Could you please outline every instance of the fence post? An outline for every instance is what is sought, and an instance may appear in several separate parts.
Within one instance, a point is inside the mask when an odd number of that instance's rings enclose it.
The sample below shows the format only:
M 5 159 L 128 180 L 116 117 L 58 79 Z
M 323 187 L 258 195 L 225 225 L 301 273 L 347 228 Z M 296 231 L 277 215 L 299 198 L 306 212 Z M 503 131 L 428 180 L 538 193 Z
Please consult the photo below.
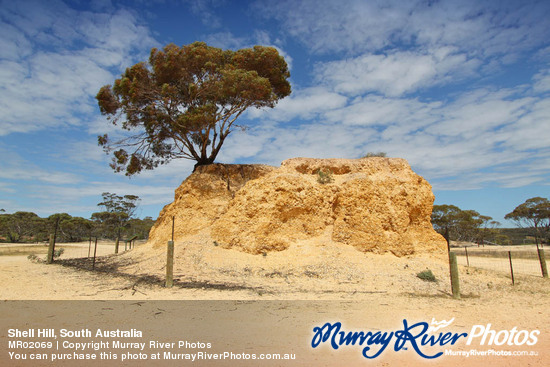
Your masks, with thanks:
M 115 244 L 115 254 L 118 254 L 119 250 L 119 237 L 117 236 Z
M 456 255 L 454 252 L 450 252 L 449 255 L 450 265 L 451 281 L 451 285 L 453 298 L 458 299 L 460 299 L 460 290 L 459 281 L 458 268 Z
M 166 275 L 166 280 L 165 287 L 169 288 L 173 287 L 173 274 L 174 252 L 174 228 L 175 216 L 173 216 L 172 219 L 172 234 L 171 241 L 168 241 L 167 246 L 167 252 Z
M 512 284 L 514 285 L 515 284 L 513 268 L 512 262 L 511 251 L 508 251 L 510 267 L 511 275 Z
M 168 289 L 169 288 L 173 286 L 173 269 L 174 247 L 174 242 L 172 241 L 168 241 L 167 252 L 166 274 L 166 281 L 165 285 Z
M 545 258 L 544 251 L 542 248 L 539 248 L 537 252 L 538 252 L 538 255 L 541 268 L 542 275 L 544 278 L 548 278 L 548 273 L 547 266 Z
M 97 250 L 97 237 L 95 237 L 95 242 L 94 253 L 93 258 L 92 269 L 95 269 L 96 256 Z
M 54 257 L 55 242 L 55 238 L 54 234 L 50 234 L 49 243 L 48 253 L 47 258 L 47 263 L 49 264 L 53 263 Z
M 171 236 L 172 234 L 171 240 L 174 241 L 174 236 L 175 220 L 175 216 L 172 216 L 172 232 Z
M 469 261 L 468 253 L 467 248 L 465 245 L 464 249 L 465 247 L 465 252 L 467 263 L 468 268 L 470 266 Z

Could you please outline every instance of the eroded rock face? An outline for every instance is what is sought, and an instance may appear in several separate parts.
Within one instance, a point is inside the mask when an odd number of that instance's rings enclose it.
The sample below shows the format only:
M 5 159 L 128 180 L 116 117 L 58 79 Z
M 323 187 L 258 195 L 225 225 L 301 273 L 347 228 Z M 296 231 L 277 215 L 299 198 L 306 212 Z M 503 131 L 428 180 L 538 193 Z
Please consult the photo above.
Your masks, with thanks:
M 333 241 L 354 246 L 359 250 L 379 253 L 390 252 L 398 256 L 408 255 L 417 252 L 443 252 L 446 247 L 444 239 L 432 229 L 430 218 L 434 197 L 428 182 L 413 172 L 404 159 L 374 157 L 353 160 L 343 159 L 317 159 L 297 158 L 284 161 L 280 168 L 258 165 L 213 165 L 200 168 L 181 184 L 176 191 L 175 201 L 164 208 L 150 234 L 151 242 L 165 244 L 171 235 L 171 217 L 176 216 L 175 238 L 208 229 L 213 240 L 224 247 L 255 253 L 284 250 L 297 241 L 318 236 L 329 230 Z M 321 183 L 319 171 L 331 176 L 330 182 Z
M 174 240 L 183 236 L 196 233 L 212 225 L 226 211 L 236 192 L 240 190 L 246 182 L 256 179 L 275 169 L 274 167 L 263 165 L 235 165 L 213 164 L 205 166 L 199 166 L 195 172 L 182 182 L 175 192 L 174 202 L 165 206 L 159 216 L 149 235 L 149 241 L 156 245 L 166 245 L 166 241 L 171 240 L 172 230 L 172 219 L 174 216 Z

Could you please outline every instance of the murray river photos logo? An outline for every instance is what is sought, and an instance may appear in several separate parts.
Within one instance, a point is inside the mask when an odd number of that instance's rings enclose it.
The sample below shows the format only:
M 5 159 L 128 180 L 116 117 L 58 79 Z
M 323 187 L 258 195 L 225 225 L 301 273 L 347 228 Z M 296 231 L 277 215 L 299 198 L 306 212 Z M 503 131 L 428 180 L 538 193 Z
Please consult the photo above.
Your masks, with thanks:
M 475 342 L 479 345 L 498 346 L 509 345 L 507 346 L 535 345 L 538 340 L 539 331 L 518 330 L 516 326 L 510 330 L 492 330 L 491 324 L 483 325 L 474 325 L 469 333 L 459 333 L 441 330 L 450 326 L 455 318 L 448 321 L 444 320 L 438 322 L 433 318 L 431 324 L 422 321 L 411 325 L 405 318 L 403 322 L 403 329 L 392 331 L 343 331 L 341 322 L 326 323 L 322 326 L 313 327 L 314 334 L 311 343 L 312 348 L 316 348 L 323 343 L 329 344 L 333 349 L 337 350 L 344 346 L 354 346 L 362 348 L 363 357 L 373 359 L 379 356 L 390 346 L 397 352 L 411 348 L 420 356 L 427 359 L 438 358 L 444 354 L 439 347 L 452 346 L 459 342 L 465 342 L 467 346 Z

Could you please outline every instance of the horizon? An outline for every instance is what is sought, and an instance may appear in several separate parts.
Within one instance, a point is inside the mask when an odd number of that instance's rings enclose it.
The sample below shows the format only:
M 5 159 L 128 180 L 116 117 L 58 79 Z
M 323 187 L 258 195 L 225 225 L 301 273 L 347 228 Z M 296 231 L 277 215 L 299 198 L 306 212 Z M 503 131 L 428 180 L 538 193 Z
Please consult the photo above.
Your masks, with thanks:
M 59 0 L 48 2 L 28 0 L 1 3 L 0 104 L 0 207 L 8 212 L 29 211 L 44 217 L 58 212 L 88 218 L 96 211 L 103 192 L 141 197 L 139 217 L 157 218 L 162 208 L 173 201 L 174 191 L 191 172 L 195 162 L 181 159 L 129 178 L 111 171 L 108 158 L 97 144 L 97 135 L 118 131 L 100 113 L 95 96 L 101 86 L 112 83 L 127 67 L 147 59 L 151 48 L 202 41 L 219 48 L 236 50 L 258 44 L 275 47 L 289 64 L 292 93 L 272 109 L 249 109 L 236 122 L 250 129 L 231 132 L 215 162 L 280 165 L 283 160 L 300 156 L 316 158 L 358 158 L 370 152 L 385 152 L 390 157 L 406 159 L 414 171 L 432 184 L 436 205 L 449 204 L 490 216 L 501 223 L 501 228 L 516 227 L 503 217 L 530 197 L 550 197 L 550 43 L 550 3 L 534 1 L 442 1 L 437 3 L 389 1 L 383 6 L 367 1 L 352 1 L 344 8 L 338 1 L 250 1 L 167 0 L 136 4 L 126 1 L 95 1 L 80 4 Z

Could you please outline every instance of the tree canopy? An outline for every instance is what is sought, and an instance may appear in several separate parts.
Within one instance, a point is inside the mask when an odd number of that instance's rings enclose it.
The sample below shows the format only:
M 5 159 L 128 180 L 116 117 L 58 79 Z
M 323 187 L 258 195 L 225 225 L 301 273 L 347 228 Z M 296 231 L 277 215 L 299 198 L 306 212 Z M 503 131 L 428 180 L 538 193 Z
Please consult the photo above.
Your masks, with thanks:
M 12 214 L 4 214 L 0 215 L 0 233 L 5 236 L 8 242 L 21 242 L 27 237 L 31 236 L 37 232 L 41 231 L 43 226 L 41 219 L 37 214 L 30 212 L 19 211 Z
M 488 216 L 480 215 L 477 211 L 471 210 L 463 210 L 453 205 L 448 205 L 434 205 L 431 218 L 434 229 L 444 235 L 448 234 L 449 239 L 461 241 L 474 241 L 483 243 L 490 231 L 490 229 L 495 227 L 500 224 Z
M 138 196 L 132 195 L 121 196 L 107 192 L 102 194 L 102 201 L 97 205 L 103 208 L 102 212 L 92 213 L 91 220 L 80 217 L 74 217 L 66 213 L 55 213 L 43 219 L 33 212 L 18 211 L 12 214 L 6 214 L 0 211 L 0 242 L 32 242 L 47 241 L 51 233 L 56 235 L 56 242 L 78 242 L 94 236 L 103 238 L 120 239 L 122 234 L 130 237 L 137 235 L 139 239 L 147 238 L 150 230 L 155 222 L 150 216 L 143 219 L 135 218 L 137 208 L 140 200 Z
M 197 161 L 195 166 L 213 163 L 229 133 L 233 130 L 237 118 L 249 107 L 274 107 L 278 101 L 291 93 L 288 67 L 283 57 L 272 47 L 257 46 L 236 51 L 219 49 L 199 42 L 180 47 L 170 43 L 161 50 L 153 48 L 148 63 L 141 62 L 126 69 L 125 73 L 111 85 L 102 87 L 96 97 L 102 114 L 108 116 L 113 123 L 130 132 L 126 137 L 113 141 L 106 134 L 98 137 L 98 143 L 108 153 L 113 155 L 112 168 L 117 172 L 125 171 L 126 175 L 133 175 L 145 169 L 152 169 L 175 158 L 185 158 Z
M 140 198 L 134 195 L 130 195 L 120 196 L 114 193 L 104 192 L 102 195 L 102 201 L 96 205 L 104 208 L 104 211 L 92 213 L 92 220 L 96 222 L 103 232 L 110 232 L 115 234 L 117 238 L 120 238 L 122 229 L 126 227 L 128 223 L 133 217 L 137 209 Z
M 532 229 L 537 246 L 539 241 L 544 235 L 550 233 L 550 202 L 547 198 L 537 197 L 533 197 L 518 206 L 510 213 L 506 214 L 505 219 L 513 220 L 519 227 Z

